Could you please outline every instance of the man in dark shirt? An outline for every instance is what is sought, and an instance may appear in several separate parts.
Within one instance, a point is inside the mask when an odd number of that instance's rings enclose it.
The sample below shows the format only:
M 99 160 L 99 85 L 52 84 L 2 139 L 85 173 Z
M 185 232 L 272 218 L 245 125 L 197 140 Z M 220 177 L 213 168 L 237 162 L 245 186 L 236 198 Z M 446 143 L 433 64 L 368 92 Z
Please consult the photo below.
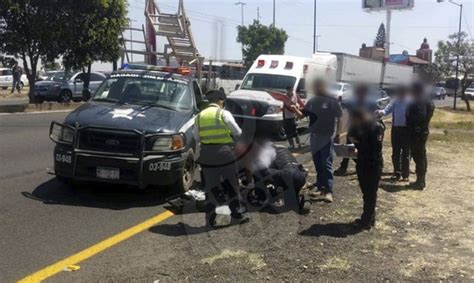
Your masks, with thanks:
M 12 69 L 13 83 L 11 93 L 13 93 L 15 89 L 19 92 L 17 93 L 21 93 L 21 77 L 23 72 L 20 66 L 19 67 L 17 62 L 13 67 Z
M 358 179 L 363 196 L 363 212 L 360 219 L 355 220 L 355 229 L 365 229 L 370 230 L 375 224 L 375 212 L 377 197 L 377 193 L 382 171 L 383 165 L 382 147 L 385 127 L 378 121 L 373 118 L 372 113 L 365 111 L 357 110 L 352 113 L 352 126 L 348 134 L 351 140 L 355 144 L 357 151 L 356 171 Z
M 324 80 L 316 80 L 313 84 L 313 90 L 314 96 L 309 99 L 306 104 L 303 113 L 294 107 L 295 111 L 300 118 L 305 117 L 309 117 L 310 147 L 317 175 L 316 186 L 317 190 L 311 193 L 310 196 L 315 197 L 327 202 L 333 202 L 333 184 L 334 180 L 333 169 L 333 149 L 334 141 L 339 142 L 339 136 L 340 120 L 342 116 L 342 110 L 339 101 L 334 97 L 328 94 L 327 85 Z
M 426 97 L 425 92 L 424 85 L 420 83 L 415 83 L 412 87 L 413 102 L 408 107 L 406 113 L 406 123 L 409 135 L 411 154 L 416 165 L 416 174 L 417 178 L 415 182 L 408 186 L 414 189 L 423 190 L 426 185 L 427 159 L 426 152 L 426 145 L 429 134 L 429 125 L 434 112 L 435 107 L 432 101 Z

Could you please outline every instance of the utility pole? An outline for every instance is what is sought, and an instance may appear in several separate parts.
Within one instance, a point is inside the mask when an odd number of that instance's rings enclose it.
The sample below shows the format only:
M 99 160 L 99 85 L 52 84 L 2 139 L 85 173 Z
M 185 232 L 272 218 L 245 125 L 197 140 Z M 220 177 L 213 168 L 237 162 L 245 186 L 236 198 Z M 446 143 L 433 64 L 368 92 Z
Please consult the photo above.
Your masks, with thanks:
M 276 9 L 276 0 L 273 0 L 273 27 L 277 27 L 275 25 Z
M 313 54 L 317 52 L 317 17 L 317 0 L 314 0 L 314 21 L 313 38 Z
M 241 7 L 241 27 L 244 27 L 244 6 L 247 4 L 241 1 L 238 2 L 234 4 L 236 5 L 240 5 Z M 242 48 L 242 60 L 244 56 L 243 53 L 244 47 L 242 42 L 241 50 Z
M 241 7 L 241 25 L 243 28 L 244 24 L 244 5 L 245 7 L 246 3 L 240 1 L 234 4 L 236 5 L 240 5 Z
M 392 12 L 389 8 L 386 12 L 386 33 L 385 52 L 385 58 L 388 60 L 390 57 L 390 40 L 391 24 Z
M 458 3 L 452 0 L 448 0 L 448 2 L 457 6 L 460 8 L 459 23 L 458 31 L 457 48 L 457 53 L 456 58 L 457 56 L 456 67 L 456 74 L 455 72 L 457 82 L 455 90 L 454 95 L 453 109 L 456 110 L 457 104 L 457 95 L 459 87 L 459 77 L 458 79 L 459 74 L 460 50 L 461 35 L 462 27 L 463 4 Z M 444 0 L 437 0 L 438 3 L 444 2 Z
M 260 21 L 260 14 L 259 7 L 257 7 L 257 21 Z

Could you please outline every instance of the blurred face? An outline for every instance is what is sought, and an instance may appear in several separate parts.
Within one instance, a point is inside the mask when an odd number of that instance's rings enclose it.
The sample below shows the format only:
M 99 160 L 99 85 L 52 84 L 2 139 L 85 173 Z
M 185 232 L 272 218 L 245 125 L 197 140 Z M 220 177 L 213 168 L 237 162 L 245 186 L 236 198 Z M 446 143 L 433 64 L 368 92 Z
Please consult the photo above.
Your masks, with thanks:
M 289 97 L 293 97 L 294 94 L 293 89 L 289 88 L 288 90 L 287 88 L 287 96 Z
M 323 81 L 315 81 L 313 84 L 313 90 L 315 95 L 325 95 L 327 88 L 327 86 L 325 82 Z
M 355 91 L 355 95 L 358 99 L 363 100 L 367 98 L 368 94 L 368 88 L 364 86 L 360 86 L 362 87 L 358 87 Z
M 403 88 L 399 89 L 398 89 L 396 93 L 396 96 L 400 98 L 405 98 L 408 94 L 408 93 L 407 89 Z

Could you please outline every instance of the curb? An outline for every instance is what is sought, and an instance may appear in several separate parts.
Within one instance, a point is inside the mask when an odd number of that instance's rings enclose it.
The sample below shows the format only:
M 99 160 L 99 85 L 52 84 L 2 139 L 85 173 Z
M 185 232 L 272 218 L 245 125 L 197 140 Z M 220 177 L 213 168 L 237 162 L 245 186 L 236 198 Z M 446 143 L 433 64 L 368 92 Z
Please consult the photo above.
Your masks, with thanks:
M 39 104 L 30 104 L 26 102 L 24 103 L 13 103 L 0 105 L 0 113 L 17 113 L 40 112 L 60 111 L 67 110 L 73 110 L 77 108 L 84 103 L 72 103 L 64 104 L 52 102 L 47 102 Z

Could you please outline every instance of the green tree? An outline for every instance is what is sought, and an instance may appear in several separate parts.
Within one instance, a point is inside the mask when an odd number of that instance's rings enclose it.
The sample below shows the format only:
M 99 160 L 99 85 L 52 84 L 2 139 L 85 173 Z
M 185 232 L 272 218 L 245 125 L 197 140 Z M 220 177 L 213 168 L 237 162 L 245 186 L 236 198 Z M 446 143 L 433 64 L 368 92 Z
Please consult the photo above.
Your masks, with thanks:
M 243 55 L 245 64 L 247 68 L 250 68 L 252 64 L 260 54 L 283 54 L 288 36 L 286 32 L 282 29 L 278 29 L 272 25 L 268 26 L 262 25 L 259 21 L 255 20 L 253 24 L 247 27 L 243 26 L 238 26 L 238 33 L 237 42 L 242 43 L 243 45 Z
M 91 0 L 87 1 L 70 1 L 70 10 L 81 15 L 80 17 L 74 17 L 69 25 L 74 32 L 70 34 L 69 40 L 70 42 L 64 54 L 63 58 L 66 68 L 78 69 L 82 69 L 85 74 L 84 89 L 88 89 L 90 79 L 91 65 L 94 61 L 113 62 L 117 60 L 120 56 L 120 49 L 121 43 L 118 37 L 122 31 L 123 27 L 127 25 L 127 17 L 126 0 Z
M 386 38 L 386 32 L 385 28 L 384 23 L 381 23 L 378 30 L 375 41 L 374 42 L 374 46 L 377 47 L 381 48 L 385 48 Z
M 466 33 L 462 32 L 460 36 L 459 49 L 458 46 L 458 34 L 456 33 L 449 36 L 447 41 L 438 41 L 438 49 L 435 54 L 435 59 L 434 63 L 445 78 L 449 78 L 455 76 L 456 70 L 457 55 L 459 54 L 460 61 L 459 64 L 459 74 L 461 78 L 460 85 L 460 97 L 465 102 L 467 110 L 471 110 L 469 99 L 465 94 L 466 89 L 473 83 L 474 73 L 474 45 L 467 37 Z
M 33 87 L 36 77 L 39 59 L 43 57 L 48 58 L 56 58 L 64 51 L 64 47 L 62 39 L 67 27 L 67 20 L 71 17 L 71 13 L 68 13 L 63 9 L 65 0 L 0 0 L 0 50 L 6 54 L 22 60 L 24 72 L 29 80 L 30 88 L 29 94 L 30 102 L 33 102 Z

